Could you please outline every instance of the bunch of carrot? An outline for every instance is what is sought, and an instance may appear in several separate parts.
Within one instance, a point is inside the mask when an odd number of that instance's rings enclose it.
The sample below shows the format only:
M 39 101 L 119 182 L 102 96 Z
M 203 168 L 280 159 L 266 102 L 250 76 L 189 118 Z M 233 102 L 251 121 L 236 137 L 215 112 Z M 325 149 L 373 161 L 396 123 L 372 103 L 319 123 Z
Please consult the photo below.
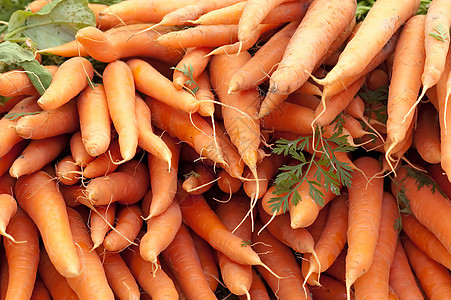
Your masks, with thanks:
M 450 48 L 451 6 L 450 0 L 432 0 L 426 15 L 417 14 L 421 0 L 377 0 L 362 22 L 356 22 L 356 0 L 200 0 L 196 1 L 128 0 L 112 5 L 88 5 L 96 14 L 97 26 L 80 29 L 71 43 L 37 51 L 37 59 L 53 54 L 65 59 L 62 64 L 44 66 L 54 75 L 51 85 L 41 96 L 23 71 L 15 70 L 0 74 L 0 95 L 9 99 L 0 109 L 0 231 L 4 254 L 0 263 L 0 299 L 216 299 L 224 290 L 245 299 L 421 299 L 449 299 L 451 294 L 451 162 L 448 101 L 451 90 L 451 55 Z M 49 1 L 35 0 L 27 8 L 37 12 Z M 275 142 L 282 138 L 287 147 L 282 151 L 272 151 Z M 349 166 L 349 182 L 337 166 Z M 280 185 L 291 183 L 292 189 L 281 193 Z M 353 157 L 345 150 L 346 146 L 358 149 Z M 302 146 L 303 152 L 292 150 Z

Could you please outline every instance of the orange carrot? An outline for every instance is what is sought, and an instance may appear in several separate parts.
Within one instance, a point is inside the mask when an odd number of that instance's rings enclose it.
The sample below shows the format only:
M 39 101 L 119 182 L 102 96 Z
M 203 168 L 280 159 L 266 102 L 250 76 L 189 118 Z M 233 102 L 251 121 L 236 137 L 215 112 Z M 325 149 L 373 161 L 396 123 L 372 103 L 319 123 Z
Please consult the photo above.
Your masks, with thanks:
M 138 143 L 139 131 L 136 117 L 135 92 L 135 87 L 132 72 L 127 64 L 118 60 L 108 64 L 103 73 L 103 79 L 108 106 L 110 115 L 115 128 L 119 136 L 119 143 L 121 155 L 123 160 L 127 161 L 131 159 L 135 156 Z
M 80 57 L 74 57 L 67 60 L 61 64 L 53 77 L 52 82 L 41 97 L 39 98 L 37 102 L 42 109 L 47 110 L 53 110 L 60 107 L 72 99 L 88 85 L 88 81 L 92 80 L 93 76 L 93 68 L 91 64 L 87 59 Z M 72 85 L 65 85 L 69 80 Z
M 58 176 L 58 181 L 66 185 L 73 185 L 77 183 L 79 179 L 79 174 L 81 173 L 80 168 L 80 167 L 76 165 L 74 160 L 71 155 L 67 155 L 60 161 L 55 165 L 55 171 L 57 178 Z
M 218 186 L 224 193 L 231 194 L 238 192 L 242 185 L 242 181 L 239 179 L 231 176 L 228 172 L 224 170 L 220 170 L 217 176 L 218 180 L 217 179 L 217 184 Z
M 173 76 L 173 83 L 176 88 L 180 89 L 187 86 L 186 81 L 190 80 L 188 76 L 184 73 L 185 69 L 187 71 L 191 70 L 191 74 L 192 78 L 197 78 L 203 71 L 206 67 L 211 57 L 206 56 L 212 49 L 208 47 L 194 47 L 192 48 L 188 48 L 182 59 L 178 63 L 174 69 Z
M 188 92 L 183 90 L 177 90 L 174 86 L 172 82 L 161 74 L 148 63 L 140 59 L 132 59 L 126 62 L 131 69 L 137 90 L 155 99 L 173 107 L 189 113 L 193 113 L 197 111 L 199 107 L 199 104 L 196 98 Z
M 0 75 L 0 95 L 6 97 L 11 97 L 21 95 L 38 95 L 38 92 L 32 83 L 27 76 L 27 72 L 20 70 L 13 70 L 11 71 L 5 72 Z M 52 77 L 56 72 L 58 67 L 54 65 L 46 66 L 44 67 L 52 73 Z
M 116 230 L 108 233 L 105 237 L 103 243 L 105 249 L 112 252 L 119 251 L 123 250 L 131 244 L 130 241 L 133 241 L 138 235 L 143 223 L 140 207 L 136 204 L 132 205 L 126 206 L 121 206 L 118 210 L 117 215 L 117 219 L 115 227 Z
M 86 149 L 84 145 L 84 141 L 82 135 L 80 131 L 76 131 L 71 137 L 70 142 L 70 148 L 72 157 L 74 158 L 75 164 L 83 168 L 84 167 L 88 164 L 95 159 L 95 157 L 89 154 Z
M 441 164 L 426 164 L 426 169 L 428 173 L 434 180 L 438 184 L 441 189 L 446 195 L 449 198 L 451 198 L 451 183 L 449 182 L 447 177 L 440 165 Z
M 212 116 L 215 111 L 214 102 L 211 100 L 215 100 L 215 97 L 212 91 L 209 73 L 208 70 L 204 70 L 199 76 L 194 79 L 197 85 L 198 89 L 195 94 L 196 99 L 199 101 L 199 107 L 198 112 L 203 116 Z M 188 88 L 192 91 L 195 87 L 192 83 Z
M 286 131 L 299 134 L 311 134 L 312 130 L 311 125 L 315 117 L 314 114 L 314 110 L 301 106 L 291 103 L 283 102 L 278 105 L 276 110 L 272 111 L 261 119 L 261 126 L 266 129 L 280 131 Z
M 336 279 L 343 283 L 345 283 L 346 263 L 346 258 L 347 248 L 345 245 L 345 247 L 340 254 L 336 259 L 334 262 L 324 273 L 331 276 Z
M 324 300 L 343 300 L 347 299 L 346 290 L 345 285 L 339 281 L 330 276 L 326 275 L 321 275 L 321 286 L 310 286 L 310 292 L 312 293 L 313 299 Z M 350 299 L 354 299 L 353 294 Z
M 212 291 L 216 291 L 219 283 L 218 279 L 219 277 L 217 257 L 215 255 L 215 250 L 203 239 L 191 230 L 189 230 L 201 265 L 204 274 L 209 286 Z
M 19 178 L 20 176 L 27 175 L 39 170 L 47 164 L 54 160 L 66 147 L 69 141 L 69 135 L 61 135 L 59 136 L 36 140 L 32 140 L 19 157 L 15 160 L 10 168 L 9 172 L 12 177 Z
M 0 105 L 0 113 L 6 113 L 10 111 L 15 105 L 26 97 L 25 95 L 22 95 L 18 96 L 6 97 L 6 103 L 4 100 L 3 105 L 4 106 Z
M 82 217 L 78 212 L 71 208 L 67 208 L 67 213 L 69 220 L 70 228 L 73 234 L 74 243 L 76 243 L 82 253 L 83 267 L 80 275 L 76 277 L 66 278 L 69 285 L 76 293 L 80 299 L 86 299 L 90 298 L 95 299 L 114 299 L 114 295 L 109 285 L 101 262 L 97 252 L 91 251 L 93 246 L 86 225 L 82 219 Z
M 369 182 L 366 180 L 381 172 L 381 167 L 379 163 L 376 159 L 364 156 L 355 160 L 354 164 L 364 173 L 354 172 L 352 186 L 348 189 L 349 195 L 348 229 L 347 233 L 348 249 L 346 260 L 346 288 L 349 297 L 351 285 L 370 268 L 374 255 L 377 243 L 383 198 L 383 178 L 374 178 Z
M 76 100 L 75 99 L 54 110 L 44 111 L 34 114 L 24 116 L 18 120 L 15 127 L 16 131 L 21 137 L 29 139 L 41 139 L 55 136 L 67 133 L 75 132 L 79 127 L 79 123 Z
M 216 176 L 210 168 L 202 164 L 198 164 L 193 166 L 188 166 L 186 171 L 184 175 L 185 178 L 182 184 L 182 188 L 187 192 L 193 194 L 202 194 L 210 189 L 213 185 L 216 180 Z
M 9 173 L 5 173 L 4 175 L 0 176 L 0 194 L 7 194 L 12 196 L 13 194 L 16 179 L 10 176 Z
M 50 300 L 52 299 L 50 294 L 46 287 L 42 281 L 39 277 L 37 277 L 35 283 L 32 294 L 30 300 Z
M 380 68 L 376 68 L 368 74 L 366 85 L 370 90 L 376 90 L 379 88 L 384 87 L 389 85 L 389 79 L 388 75 L 385 71 Z
M 250 299 L 269 300 L 270 298 L 268 292 L 264 283 L 260 277 L 255 270 L 256 269 L 252 269 L 252 282 L 251 286 L 249 290 Z M 238 299 L 243 300 L 248 299 L 247 295 L 243 295 Z
M 415 147 L 422 158 L 427 162 L 431 164 L 435 164 L 440 163 L 441 159 L 440 132 L 438 117 L 438 113 L 431 104 L 425 104 L 420 106 L 418 118 L 418 123 L 413 135 L 414 143 Z
M 76 40 L 72 40 L 72 41 L 53 47 L 51 47 L 43 49 L 37 51 L 37 53 L 40 53 L 56 55 L 64 57 L 75 57 L 77 56 L 86 57 L 90 55 L 88 53 L 81 43 Z
M 282 208 L 278 210 L 273 209 L 272 203 L 274 203 L 270 200 L 277 197 L 278 195 L 274 192 L 275 190 L 275 185 L 274 185 L 270 187 L 269 187 L 267 191 L 261 200 L 262 207 L 265 212 L 269 215 L 274 216 L 272 215 L 278 216 L 285 213 L 284 212 Z M 284 196 L 287 194 L 286 193 L 280 195 L 280 196 Z
M 111 119 L 109 114 L 107 100 L 104 88 L 102 84 L 98 84 L 93 87 L 95 88 L 88 87 L 83 91 L 78 98 L 77 105 L 80 123 L 80 130 L 84 146 L 89 155 L 94 157 L 103 154 L 107 149 L 110 143 L 111 137 Z
M 241 178 L 244 170 L 244 163 L 239 154 L 237 147 L 234 145 L 226 131 L 224 124 L 219 122 L 215 122 L 215 129 L 219 147 L 222 151 L 224 158 L 225 163 L 221 167 L 234 178 Z M 259 151 L 257 154 L 261 153 Z
M 58 188 L 63 196 L 65 202 L 68 207 L 73 207 L 73 208 L 81 205 L 82 204 L 89 204 L 88 200 L 85 197 L 85 188 L 82 186 L 77 185 L 67 186 L 63 185 Z M 50 175 L 48 172 L 47 173 Z
M 3 238 L 3 242 L 7 259 L 8 260 L 9 276 L 7 292 L 5 299 L 30 299 L 33 289 L 37 272 L 39 260 L 39 234 L 36 226 L 27 214 L 23 210 L 19 208 L 17 212 L 11 219 L 7 229 L 8 234 L 14 237 L 19 243 L 5 237 Z
M 150 186 L 150 183 L 148 170 L 144 163 L 136 160 L 132 160 L 120 165 L 117 171 L 105 176 L 98 177 L 90 181 L 86 188 L 86 196 L 93 205 L 106 205 L 114 202 L 118 202 L 121 204 L 126 204 L 130 205 L 136 203 L 142 199 Z
M 116 203 L 111 203 L 110 205 L 96 206 L 96 211 L 91 213 L 90 218 L 90 231 L 91 239 L 93 243 L 93 249 L 95 249 L 102 244 L 107 233 L 110 229 L 110 226 L 106 223 L 113 224 L 115 219 L 116 213 Z
M 60 274 L 68 278 L 80 275 L 82 267 L 77 255 L 71 232 L 65 203 L 62 195 L 59 191 L 56 182 L 46 173 L 42 171 L 38 171 L 32 174 L 20 177 L 16 184 L 15 191 L 18 203 L 28 214 L 33 220 L 37 226 L 42 236 L 43 242 L 50 259 Z
M 120 152 L 119 144 L 117 139 L 114 139 L 110 144 L 106 152 L 97 157 L 92 161 L 88 164 L 86 166 L 83 170 L 83 176 L 87 178 L 93 178 L 106 175 L 115 171 L 119 164 L 118 162 L 122 160 Z

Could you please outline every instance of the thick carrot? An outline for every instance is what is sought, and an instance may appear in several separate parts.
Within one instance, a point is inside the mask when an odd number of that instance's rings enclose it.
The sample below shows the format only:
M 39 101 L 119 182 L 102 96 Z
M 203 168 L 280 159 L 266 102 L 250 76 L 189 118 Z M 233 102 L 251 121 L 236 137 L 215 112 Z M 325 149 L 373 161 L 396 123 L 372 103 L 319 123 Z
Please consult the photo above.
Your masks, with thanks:
M 403 246 L 411 266 L 422 288 L 426 294 L 428 299 L 447 299 L 451 293 L 451 276 L 448 269 L 431 259 L 425 254 L 411 241 L 407 238 L 403 238 L 402 241 Z
M 419 186 L 416 180 L 410 172 L 414 172 L 403 166 L 397 172 L 396 183 L 392 183 L 392 193 L 397 196 L 401 188 L 409 200 L 410 210 L 419 222 L 422 224 L 432 232 L 449 252 L 451 252 L 451 234 L 447 228 L 450 228 L 450 219 L 446 217 L 451 213 L 451 203 L 449 199 L 436 190 L 432 190 L 432 186 L 428 185 Z M 422 174 L 421 176 L 425 176 L 426 180 L 430 180 L 433 185 L 434 181 L 426 174 Z
M 66 278 L 69 285 L 76 293 L 80 299 L 114 299 L 114 295 L 109 285 L 99 256 L 96 251 L 91 251 L 93 245 L 88 230 L 80 214 L 72 208 L 67 208 L 67 213 L 69 220 L 70 228 L 73 234 L 74 243 L 76 243 L 82 253 L 83 267 L 80 275 L 76 277 Z
M 435 236 L 435 235 L 431 232 L 410 214 L 402 214 L 402 229 L 413 243 L 417 245 L 418 248 L 426 254 L 432 259 L 440 263 L 449 269 L 451 269 L 451 255 L 441 243 Z
M 73 98 L 87 86 L 89 81 L 93 79 L 93 68 L 91 63 L 86 58 L 78 57 L 74 57 L 67 60 L 60 65 L 53 77 L 52 82 L 41 97 L 39 98 L 37 102 L 42 109 L 47 110 L 53 110 L 58 108 L 68 102 Z M 71 85 L 65 84 L 70 81 Z
M 395 229 L 395 223 L 399 215 L 396 201 L 390 193 L 385 192 L 383 197 L 382 210 L 380 225 L 376 248 L 375 247 L 373 262 L 367 271 L 355 281 L 354 288 L 356 299 L 362 299 L 372 297 L 383 299 L 387 297 L 389 293 L 389 281 L 390 269 L 394 257 L 398 235 L 398 233 Z
M 126 204 L 130 205 L 136 203 L 142 199 L 150 186 L 150 182 L 148 169 L 144 163 L 136 160 L 132 160 L 123 164 L 114 172 L 105 176 L 98 177 L 91 180 L 87 186 L 85 191 L 87 199 L 94 205 L 106 205 L 114 202 L 118 202 L 121 204 Z
M 39 260 L 39 233 L 37 227 L 30 218 L 20 207 L 17 212 L 11 219 L 7 229 L 8 234 L 14 237 L 19 243 L 13 241 L 5 237 L 3 238 L 3 242 L 8 263 L 9 272 L 9 276 L 7 292 L 5 299 L 30 299 L 33 289 L 37 272 Z
M 8 271 L 9 268 L 8 267 L 6 255 L 5 256 L 4 251 L 2 248 L 2 255 L 0 263 L 1 267 L 0 268 L 0 297 L 4 299 L 6 298 L 7 289 L 9 276 Z
M 166 29 L 162 28 L 158 31 L 142 32 L 147 27 L 147 24 L 135 24 L 111 29 L 105 32 L 100 30 L 95 27 L 85 27 L 77 31 L 75 38 L 84 48 L 91 57 L 99 61 L 108 63 L 123 58 L 138 56 L 144 56 L 154 58 L 165 62 L 172 65 L 178 62 L 182 55 L 181 51 L 172 47 L 164 46 L 154 40 Z
M 311 125 L 315 117 L 314 114 L 316 113 L 312 109 L 291 103 L 283 102 L 278 105 L 276 110 L 272 111 L 261 119 L 261 126 L 266 129 L 278 131 L 286 131 L 299 134 L 304 134 L 304 135 L 312 133 L 312 129 Z
M 299 88 L 309 77 L 309 75 L 317 64 L 324 56 L 332 43 L 348 26 L 354 18 L 356 7 L 356 1 L 339 1 L 317 0 L 310 5 L 298 28 L 287 46 L 283 58 L 276 71 L 271 75 L 269 92 L 279 94 L 288 94 Z
M 103 73 L 103 81 L 110 115 L 115 128 L 119 136 L 119 145 L 122 158 L 126 161 L 130 160 L 135 156 L 138 143 L 139 132 L 136 115 L 135 94 L 135 86 L 132 71 L 125 62 L 117 60 L 108 64 Z
M 400 299 L 412 299 L 420 300 L 424 298 L 418 286 L 417 285 L 416 280 L 413 274 L 403 247 L 400 241 L 398 240 L 394 257 L 390 271 L 389 283 L 396 293 Z
M 235 193 L 239 191 L 242 185 L 242 181 L 238 178 L 233 177 L 226 171 L 222 169 L 221 169 L 218 174 L 217 176 L 218 180 L 217 179 L 217 184 L 221 191 L 225 192 L 223 193 L 231 194 Z
M 336 279 L 343 283 L 345 283 L 346 263 L 346 258 L 347 248 L 345 245 L 345 247 L 340 254 L 336 259 L 334 262 L 324 273 L 331 276 Z M 352 295 L 353 291 L 351 291 Z
M 65 185 L 73 185 L 77 183 L 79 179 L 79 174 L 81 174 L 81 170 L 79 166 L 76 165 L 74 160 L 70 154 L 62 158 L 55 166 L 55 172 L 59 182 L 63 183 Z
M 78 299 L 76 294 L 68 284 L 66 278 L 61 275 L 55 268 L 50 260 L 48 255 L 43 246 L 40 252 L 40 256 L 38 268 L 38 272 L 40 277 L 49 291 L 53 299 L 61 299 L 74 300 Z
M 150 206 L 143 208 L 143 212 L 146 219 L 148 219 L 159 215 L 165 211 L 171 204 L 177 191 L 177 179 L 178 167 L 180 152 L 180 145 L 177 140 L 166 134 L 162 135 L 163 140 L 172 152 L 172 157 L 170 166 L 164 161 L 152 155 L 147 155 L 150 178 L 152 183 L 152 191 L 147 193 L 145 197 L 151 199 Z
M 88 87 L 83 91 L 78 98 L 77 105 L 80 123 L 80 130 L 84 146 L 89 154 L 94 157 L 102 154 L 107 150 L 111 140 L 111 119 L 109 114 L 107 100 L 103 84 L 96 84 L 94 88 Z
M 321 275 L 321 286 L 310 286 L 310 292 L 312 293 L 313 299 L 324 300 L 343 300 L 347 299 L 346 290 L 345 286 L 343 283 L 328 275 Z M 354 299 L 353 294 L 350 299 Z
M 91 212 L 90 219 L 90 233 L 91 239 L 93 243 L 93 249 L 95 249 L 102 244 L 107 233 L 110 229 L 110 227 L 114 222 L 116 214 L 116 203 L 111 203 L 110 205 L 96 206 L 96 211 Z
M 111 288 L 115 294 L 119 299 L 140 300 L 140 291 L 137 283 L 130 270 L 122 258 L 119 253 L 116 253 L 103 251 L 99 254 L 105 273 L 106 277 Z M 100 248 L 98 248 L 98 252 L 100 252 Z
M 154 133 L 151 124 L 151 113 L 149 108 L 142 98 L 138 95 L 136 95 L 135 103 L 136 105 L 136 115 L 138 126 L 139 135 L 138 140 L 138 146 L 145 150 L 151 154 L 167 162 L 170 168 L 172 155 L 171 151 L 161 138 Z
M 308 288 L 303 289 L 302 286 L 303 278 L 299 267 L 295 257 L 288 247 L 271 235 L 268 230 L 264 230 L 259 234 L 257 234 L 262 225 L 258 222 L 256 229 L 253 233 L 252 237 L 253 247 L 260 255 L 263 262 L 270 268 L 275 270 L 281 276 L 280 280 L 272 275 L 265 269 L 264 269 L 258 265 L 257 269 L 277 297 L 281 299 L 312 299 L 309 295 Z
M 186 225 L 182 224 L 177 233 L 174 239 L 163 252 L 163 256 L 165 260 L 170 267 L 181 286 L 184 293 L 188 299 L 216 299 L 216 297 L 210 288 L 206 279 L 190 234 Z
M 216 291 L 219 283 L 218 278 L 219 278 L 218 265 L 218 260 L 215 254 L 216 254 L 215 250 L 202 238 L 195 233 L 191 230 L 189 230 L 199 259 L 200 263 L 209 286 L 212 291 Z
M 407 137 L 407 130 L 413 120 L 414 112 L 412 108 L 416 100 L 421 84 L 421 74 L 423 69 L 425 56 L 424 51 L 424 37 L 425 15 L 419 15 L 411 18 L 407 21 L 403 28 L 395 50 L 392 73 L 389 90 L 387 109 L 388 114 L 387 127 L 387 138 L 385 146 L 386 153 L 385 155 L 387 160 L 391 159 L 392 151 L 401 141 Z M 417 62 L 415 64 L 411 63 L 413 61 Z M 404 84 L 408 81 L 409 85 Z
M 192 78 L 197 78 L 203 71 L 206 67 L 209 61 L 210 61 L 210 57 L 206 56 L 212 49 L 208 47 L 195 47 L 191 48 L 188 48 L 182 59 L 179 61 L 174 69 L 173 76 L 173 83 L 176 88 L 180 89 L 187 86 L 185 82 L 191 79 L 184 72 L 191 70 L 191 74 Z
M 106 152 L 97 157 L 92 161 L 88 164 L 86 166 L 83 170 L 83 176 L 87 178 L 93 178 L 106 175 L 115 171 L 119 165 L 119 163 L 122 159 L 120 152 L 119 144 L 117 139 L 114 139 L 110 144 Z
M 329 86 L 338 82 L 343 78 L 358 74 L 362 68 L 366 67 L 369 63 L 384 46 L 401 25 L 413 15 L 416 13 L 420 4 L 420 0 L 407 0 L 397 1 L 395 6 L 391 0 L 382 0 L 375 3 L 370 10 L 355 35 L 346 46 L 341 55 L 337 63 L 324 79 L 317 80 L 319 83 L 325 86 Z M 383 29 L 380 31 L 380 24 L 384 24 Z
M 2 142 L 0 144 L 0 157 L 3 157 L 14 145 L 23 140 L 22 136 L 19 136 L 14 127 L 16 124 L 19 117 L 20 119 L 20 114 L 24 113 L 25 115 L 28 113 L 33 113 L 41 110 L 36 102 L 37 98 L 36 96 L 31 96 L 24 99 L 20 101 L 10 110 L 7 115 L 0 119 L 0 134 L 2 138 Z M 7 117 L 8 115 L 12 117 L 11 118 Z M 13 117 L 18 115 L 18 118 Z
M 21 95 L 38 95 L 38 92 L 28 77 L 26 72 L 22 70 L 10 70 L 12 71 L 5 72 L 0 75 L 0 95 L 6 97 L 11 97 Z M 46 66 L 44 67 L 52 73 L 52 77 L 58 69 L 58 67 L 54 65 Z
M 114 252 L 123 250 L 131 244 L 130 241 L 133 241 L 138 235 L 143 223 L 142 215 L 139 205 L 135 204 L 133 205 L 125 206 L 121 206 L 118 210 L 116 218 L 117 218 L 115 228 L 116 230 L 108 233 L 104 238 L 103 245 L 107 251 Z
M 6 103 L 4 100 L 3 105 L 4 106 L 0 105 L 0 113 L 6 113 L 10 111 L 16 104 L 28 96 L 24 95 L 20 95 L 18 96 L 6 97 Z
M 369 183 L 367 178 L 371 178 L 381 171 L 381 166 L 377 160 L 368 156 L 355 159 L 354 164 L 363 172 L 354 172 L 352 186 L 348 188 L 349 198 L 348 228 L 347 233 L 348 250 L 346 258 L 346 287 L 348 296 L 352 284 L 370 268 L 374 256 L 374 252 L 376 248 L 380 223 L 383 198 L 383 178 L 373 178 Z
M 79 123 L 76 100 L 75 99 L 54 110 L 40 112 L 36 114 L 26 115 L 19 119 L 15 127 L 17 133 L 22 137 L 28 139 L 41 139 L 55 136 L 67 133 L 75 132 L 79 127 Z
M 423 160 L 431 164 L 436 164 L 440 163 L 441 159 L 440 130 L 439 126 L 438 113 L 431 104 L 425 104 L 421 105 L 418 111 L 418 120 L 417 126 L 413 134 L 413 139 L 415 147 Z
M 165 77 L 148 63 L 140 59 L 132 59 L 126 62 L 131 69 L 136 87 L 137 90 L 159 101 L 188 113 L 193 113 L 197 111 L 199 107 L 199 104 L 195 96 L 184 90 L 177 90 L 171 81 Z
M 54 160 L 66 147 L 69 141 L 69 135 L 60 135 L 53 137 L 37 140 L 32 140 L 29 144 L 23 151 L 19 157 L 15 160 L 10 168 L 9 172 L 12 177 L 19 178 L 20 176 L 27 175 L 39 170 L 47 164 Z
M 159 215 L 147 220 L 147 231 L 141 239 L 139 246 L 140 254 L 142 258 L 155 264 L 157 264 L 157 257 L 163 250 L 167 248 L 174 238 L 178 230 L 181 225 L 182 219 L 180 208 L 176 202 L 173 202 L 166 210 Z
M 60 274 L 68 278 L 80 275 L 82 268 L 73 240 L 65 203 L 62 195 L 59 191 L 56 182 L 46 173 L 42 171 L 38 171 L 32 174 L 20 177 L 15 186 L 15 192 L 18 204 L 24 209 L 33 220 L 37 226 L 42 236 L 43 242 L 50 259 Z

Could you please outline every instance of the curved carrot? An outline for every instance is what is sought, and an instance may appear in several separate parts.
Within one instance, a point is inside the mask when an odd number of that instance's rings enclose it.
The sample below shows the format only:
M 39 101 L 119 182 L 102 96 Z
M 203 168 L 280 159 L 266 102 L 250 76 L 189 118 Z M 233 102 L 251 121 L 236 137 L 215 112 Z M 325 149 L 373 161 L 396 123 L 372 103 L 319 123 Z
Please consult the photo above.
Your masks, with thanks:
M 32 83 L 29 79 L 26 72 L 21 70 L 13 70 L 11 71 L 5 72 L 0 75 L 0 95 L 6 97 L 11 97 L 21 95 L 38 95 L 38 92 Z M 52 77 L 56 72 L 59 66 L 51 65 L 47 66 L 43 66 L 52 73 Z
M 111 119 L 109 114 L 107 100 L 103 84 L 98 84 L 93 87 L 95 88 L 88 87 L 83 90 L 78 98 L 77 107 L 80 123 L 80 130 L 84 146 L 87 152 L 93 157 L 101 155 L 107 150 L 111 140 Z
M 86 166 L 83 170 L 83 176 L 87 178 L 93 178 L 106 175 L 115 171 L 119 165 L 117 162 L 121 161 L 122 159 L 120 152 L 119 144 L 117 139 L 114 139 L 110 144 L 106 152 L 97 157 L 92 161 L 86 165 Z
M 72 40 L 72 41 L 53 47 L 42 49 L 37 51 L 37 53 L 40 53 L 56 55 L 64 57 L 77 57 L 75 56 L 86 57 L 90 55 L 88 53 L 81 43 L 76 40 Z
M 215 97 L 212 91 L 209 73 L 208 70 L 204 70 L 199 76 L 194 79 L 198 87 L 198 89 L 195 95 L 196 98 L 199 102 L 199 107 L 198 112 L 203 116 L 211 116 L 215 113 L 215 108 L 214 103 Z M 191 90 L 193 90 L 193 84 L 187 87 Z
M 103 81 L 110 115 L 115 128 L 118 134 L 121 155 L 123 160 L 127 161 L 131 159 L 135 156 L 138 143 L 139 131 L 136 116 L 135 93 L 135 87 L 132 72 L 127 64 L 122 61 L 117 60 L 108 64 L 103 73 Z
M 58 108 L 68 102 L 73 98 L 87 86 L 88 86 L 88 81 L 92 80 L 94 74 L 92 65 L 86 58 L 78 57 L 74 57 L 69 59 L 61 64 L 53 77 L 51 84 L 46 90 L 43 95 L 39 98 L 37 102 L 42 109 L 47 110 L 53 110 Z M 70 81 L 71 85 L 65 84 Z
M 93 243 L 93 249 L 97 248 L 102 244 L 107 233 L 110 229 L 109 223 L 111 226 L 114 222 L 116 214 L 116 203 L 112 203 L 108 205 L 96 206 L 96 212 L 92 211 L 90 217 L 90 233 L 91 239 Z
M 37 227 L 30 218 L 20 207 L 17 212 L 12 218 L 7 228 L 8 234 L 14 237 L 20 244 L 4 237 L 3 242 L 8 263 L 8 276 L 9 276 L 7 292 L 5 299 L 30 299 L 33 289 L 37 272 L 39 260 L 39 233 Z

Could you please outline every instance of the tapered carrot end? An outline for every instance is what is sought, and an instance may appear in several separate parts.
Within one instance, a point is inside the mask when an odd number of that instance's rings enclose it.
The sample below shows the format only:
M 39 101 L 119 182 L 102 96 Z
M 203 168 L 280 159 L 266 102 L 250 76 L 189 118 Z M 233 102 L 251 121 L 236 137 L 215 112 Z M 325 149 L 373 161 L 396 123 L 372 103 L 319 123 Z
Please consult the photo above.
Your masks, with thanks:
M 238 91 L 239 87 L 237 83 L 233 81 L 230 81 L 229 86 L 227 93 L 230 94 L 231 94 Z

